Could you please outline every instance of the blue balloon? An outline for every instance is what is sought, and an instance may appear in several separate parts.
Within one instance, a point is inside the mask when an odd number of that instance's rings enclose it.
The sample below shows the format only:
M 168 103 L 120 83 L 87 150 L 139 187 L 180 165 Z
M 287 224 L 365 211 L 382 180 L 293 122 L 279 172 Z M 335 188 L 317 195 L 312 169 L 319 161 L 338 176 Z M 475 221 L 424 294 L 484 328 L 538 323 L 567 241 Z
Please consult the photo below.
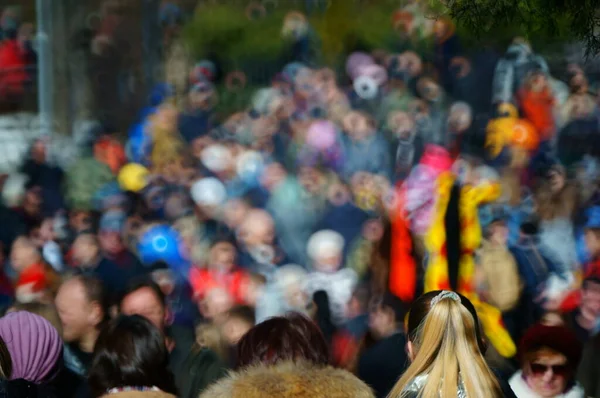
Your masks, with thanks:
M 179 233 L 174 229 L 167 225 L 157 225 L 147 230 L 140 238 L 138 242 L 137 248 L 140 259 L 144 265 L 149 266 L 159 261 L 163 261 L 168 264 L 171 269 L 177 273 L 186 275 L 189 268 L 189 262 L 183 255 L 180 244 L 181 240 Z

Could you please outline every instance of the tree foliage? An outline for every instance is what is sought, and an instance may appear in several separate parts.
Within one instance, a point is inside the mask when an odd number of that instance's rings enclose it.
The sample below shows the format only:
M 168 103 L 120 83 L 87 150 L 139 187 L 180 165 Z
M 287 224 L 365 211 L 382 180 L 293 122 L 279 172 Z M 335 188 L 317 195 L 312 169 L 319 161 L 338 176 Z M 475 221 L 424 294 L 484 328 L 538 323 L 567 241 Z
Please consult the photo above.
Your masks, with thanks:
M 600 53 L 600 4 L 595 0 L 430 0 L 431 3 L 438 4 L 443 3 L 444 7 L 441 13 L 450 16 L 459 26 L 463 32 L 463 36 L 469 36 L 479 39 L 484 39 L 492 37 L 515 36 L 523 36 L 533 42 L 544 43 L 552 42 L 579 41 L 584 43 L 587 56 L 594 56 Z

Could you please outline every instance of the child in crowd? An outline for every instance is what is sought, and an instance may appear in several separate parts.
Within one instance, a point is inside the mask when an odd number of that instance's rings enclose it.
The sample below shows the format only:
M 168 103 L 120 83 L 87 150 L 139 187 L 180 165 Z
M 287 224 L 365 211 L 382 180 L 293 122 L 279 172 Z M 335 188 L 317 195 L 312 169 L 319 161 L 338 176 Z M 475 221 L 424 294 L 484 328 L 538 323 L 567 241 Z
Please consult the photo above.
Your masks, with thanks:
M 308 275 L 307 288 L 307 292 L 310 296 L 319 291 L 323 291 L 327 293 L 329 298 L 332 320 L 335 325 L 341 325 L 345 320 L 345 309 L 352 295 L 353 290 L 356 285 L 358 280 L 355 271 L 347 268 L 340 269 L 343 259 L 344 239 L 339 233 L 329 230 L 322 230 L 312 235 L 308 243 L 307 252 L 312 264 L 313 271 Z

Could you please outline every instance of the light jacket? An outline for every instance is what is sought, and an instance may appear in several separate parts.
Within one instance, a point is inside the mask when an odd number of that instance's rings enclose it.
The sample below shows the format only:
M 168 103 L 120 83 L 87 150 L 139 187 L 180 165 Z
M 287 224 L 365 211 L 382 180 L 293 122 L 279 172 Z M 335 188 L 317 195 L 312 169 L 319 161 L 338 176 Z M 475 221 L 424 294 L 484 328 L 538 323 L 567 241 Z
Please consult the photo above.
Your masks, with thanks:
M 270 367 L 261 365 L 253 366 L 231 374 L 214 385 L 202 394 L 199 398 L 335 398 L 374 398 L 373 393 L 369 387 L 350 373 L 344 370 L 303 363 L 283 362 Z
M 520 280 L 518 267 L 514 257 L 506 246 L 498 245 L 488 241 L 483 241 L 481 249 L 477 252 L 478 258 L 478 275 L 481 271 L 479 282 L 483 284 L 483 289 L 488 302 L 496 307 L 503 312 L 513 309 L 518 303 L 520 296 L 522 285 Z

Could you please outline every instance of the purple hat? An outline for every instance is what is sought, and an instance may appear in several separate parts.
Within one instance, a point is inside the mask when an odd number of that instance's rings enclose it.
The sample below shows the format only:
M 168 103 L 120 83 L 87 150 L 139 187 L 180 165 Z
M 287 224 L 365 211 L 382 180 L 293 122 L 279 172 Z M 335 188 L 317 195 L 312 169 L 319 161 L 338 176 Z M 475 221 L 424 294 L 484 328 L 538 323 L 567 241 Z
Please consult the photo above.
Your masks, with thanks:
M 371 55 L 366 53 L 359 52 L 355 52 L 350 55 L 347 60 L 346 65 L 346 72 L 349 77 L 353 80 L 359 75 L 359 68 L 369 65 L 375 64 L 375 61 Z
M 9 380 L 22 379 L 35 383 L 41 383 L 51 380 L 55 375 L 58 368 L 57 364 L 62 355 L 63 345 L 58 332 L 47 320 L 40 316 L 28 312 L 21 311 L 8 314 L 0 319 L 0 336 L 4 341 L 10 354 L 12 362 L 12 373 Z

